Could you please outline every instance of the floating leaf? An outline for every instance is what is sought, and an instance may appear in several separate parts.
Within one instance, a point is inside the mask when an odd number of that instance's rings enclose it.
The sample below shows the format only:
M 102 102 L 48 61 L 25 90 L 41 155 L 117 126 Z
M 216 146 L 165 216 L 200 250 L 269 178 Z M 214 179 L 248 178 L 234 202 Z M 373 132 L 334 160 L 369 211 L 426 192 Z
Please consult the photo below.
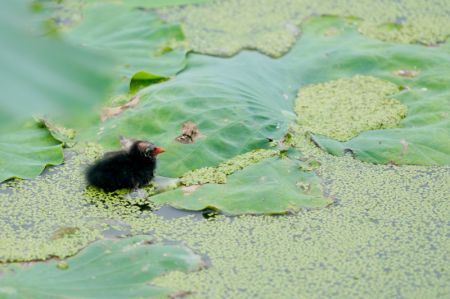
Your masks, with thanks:
M 129 92 L 130 83 L 133 91 L 147 80 L 147 84 L 164 80 L 169 76 L 174 75 L 185 67 L 186 59 L 186 49 L 171 49 L 162 54 L 158 53 L 161 47 L 166 47 L 167 44 L 183 40 L 184 36 L 179 26 L 166 24 L 161 21 L 158 16 L 149 11 L 137 10 L 129 10 L 117 5 L 93 5 L 87 7 L 84 12 L 84 17 L 81 23 L 66 34 L 70 40 L 87 48 L 96 50 L 100 52 L 109 54 L 116 58 L 118 67 L 118 79 L 120 85 L 116 92 L 121 93 Z
M 60 298 L 107 299 L 167 297 L 177 291 L 155 286 L 148 283 L 156 277 L 170 271 L 181 271 L 185 272 L 199 270 L 203 264 L 201 258 L 185 247 L 150 244 L 150 237 L 139 236 L 116 241 L 106 240 L 96 242 L 89 246 L 73 257 L 61 262 L 53 261 L 35 264 L 28 268 L 15 267 L 5 272 L 0 280 L 0 298 L 30 298 L 39 299 Z
M 56 165 L 62 163 L 64 158 L 62 148 L 62 144 L 53 137 L 47 129 L 34 125 L 31 127 L 17 130 L 4 134 L 0 134 L 0 182 L 12 178 L 24 178 L 28 179 L 33 178 L 42 172 L 46 165 Z
M 339 138 L 333 135 L 323 136 L 325 132 L 320 130 L 313 130 L 313 140 L 318 146 L 332 154 L 340 156 L 350 152 L 354 157 L 363 161 L 380 164 L 392 163 L 397 164 L 432 165 L 450 165 L 450 106 L 448 86 L 450 82 L 450 73 L 440 70 L 441 67 L 450 67 L 448 56 L 440 61 L 431 61 L 435 66 L 417 75 L 416 81 L 407 89 L 395 96 L 402 104 L 408 106 L 408 112 L 403 120 L 398 124 L 398 128 L 389 128 L 366 131 L 347 141 L 340 142 L 329 137 Z M 372 113 L 362 120 L 368 122 L 376 115 Z M 383 118 L 389 117 L 393 120 L 391 112 L 385 111 Z M 338 121 L 334 123 L 342 130 L 348 124 L 340 125 Z M 351 116 L 357 112 L 348 110 Z M 317 124 L 322 123 L 321 119 L 316 119 Z M 415 56 L 410 54 L 409 60 Z M 409 76 L 404 80 L 410 80 Z M 355 93 L 355 89 L 350 92 Z
M 0 88 L 1 92 L 0 109 L 0 124 L 11 122 L 17 118 L 26 119 L 34 114 L 58 117 L 58 121 L 64 120 L 65 124 L 85 124 L 88 116 L 94 116 L 92 107 L 104 99 L 112 79 L 109 75 L 112 71 L 111 60 L 100 54 L 96 54 L 91 51 L 70 45 L 60 40 L 51 37 L 35 36 L 26 23 L 34 15 L 28 10 L 27 1 L 2 1 L 0 5 L 0 33 L 1 37 L 0 74 Z M 83 121 L 79 122 L 79 115 L 83 115 Z
M 229 176 L 226 184 L 208 184 L 188 189 L 179 189 L 151 197 L 151 200 L 157 203 L 167 203 L 175 207 L 190 210 L 200 210 L 211 208 L 230 214 L 279 214 L 297 211 L 302 208 L 317 208 L 329 205 L 333 201 L 324 197 L 319 178 L 312 172 L 305 172 L 301 171 L 297 162 L 289 159 L 270 158 L 248 167 Z
M 178 75 L 172 80 L 152 86 L 140 92 L 140 103 L 132 109 L 126 111 L 116 118 L 108 120 L 102 124 L 103 130 L 91 135 L 104 145 L 112 147 L 117 145 L 118 136 L 123 135 L 151 141 L 161 145 L 166 149 L 166 153 L 159 158 L 158 175 L 174 177 L 180 176 L 187 171 L 206 166 L 214 166 L 235 156 L 251 150 L 270 146 L 267 137 L 278 139 L 283 135 L 289 123 L 295 117 L 291 107 L 291 102 L 283 98 L 282 80 L 276 81 L 277 71 L 272 64 L 272 60 L 262 55 L 252 53 L 248 53 L 232 60 L 226 60 L 199 55 L 191 56 L 189 70 Z M 190 144 L 180 143 L 176 139 L 180 134 L 180 128 L 188 121 L 195 123 L 197 130 L 204 136 Z
M 314 67 L 308 71 L 313 75 L 321 79 L 321 83 L 327 81 L 322 79 L 332 74 L 333 79 L 340 77 L 344 74 L 349 77 L 355 74 L 371 74 L 404 87 L 402 91 L 396 94 L 395 99 L 408 108 L 406 117 L 402 119 L 396 128 L 366 131 L 346 142 L 340 142 L 321 135 L 313 135 L 314 142 L 325 150 L 335 155 L 343 155 L 347 152 L 352 152 L 357 159 L 369 162 L 382 164 L 391 162 L 399 164 L 436 165 L 448 165 L 450 161 L 450 92 L 448 88 L 450 81 L 450 57 L 448 53 L 448 43 L 440 48 L 425 48 L 417 46 L 391 44 L 372 41 L 343 32 L 345 37 L 341 42 L 352 43 L 352 50 L 330 50 L 325 55 L 319 54 L 306 57 Z M 399 69 L 413 69 L 416 68 L 422 70 L 414 78 L 397 76 L 394 72 Z M 309 43 L 309 26 L 306 25 L 303 43 Z M 317 66 L 322 62 L 310 60 L 322 56 L 327 65 Z M 300 52 L 295 47 L 288 55 L 298 56 Z M 325 116 L 316 120 L 316 124 L 329 121 Z M 312 28 L 325 20 L 311 20 Z M 344 125 L 336 118 L 335 128 L 339 128 Z M 310 44 L 304 44 L 305 49 L 312 49 Z M 406 151 L 404 147 L 405 142 L 409 145 Z
M 390 93 L 397 91 L 399 86 L 409 86 L 394 96 L 400 103 L 408 108 L 407 116 L 399 124 L 400 128 L 408 127 L 412 130 L 446 120 L 450 79 L 447 70 L 450 66 L 450 59 L 447 48 L 427 48 L 411 45 L 401 45 L 382 42 L 364 37 L 347 21 L 333 17 L 321 17 L 305 22 L 302 38 L 290 52 L 280 59 L 271 59 L 258 53 L 248 51 L 227 59 L 193 54 L 189 55 L 189 64 L 186 70 L 173 79 L 140 91 L 141 101 L 137 106 L 102 124 L 103 130 L 97 129 L 86 137 L 95 139 L 108 148 L 118 147 L 118 136 L 122 135 L 150 140 L 166 148 L 167 152 L 160 157 L 157 174 L 162 176 L 179 177 L 188 171 L 203 167 L 215 166 L 233 157 L 251 150 L 270 146 L 267 138 L 280 139 L 287 130 L 288 125 L 297 118 L 293 112 L 293 100 L 297 91 L 307 85 L 358 75 L 372 76 L 393 83 L 394 89 L 388 88 Z M 174 141 L 180 133 L 179 128 L 187 121 L 193 121 L 205 137 L 191 144 L 182 144 Z M 371 144 L 371 148 L 388 153 L 392 150 L 401 149 L 400 140 L 405 139 L 414 147 L 409 137 L 403 136 L 392 143 L 381 147 Z M 422 70 L 416 78 L 397 77 L 393 72 L 399 69 L 409 69 L 414 67 Z M 441 129 L 440 139 L 433 142 L 428 149 L 433 156 L 434 143 L 439 142 L 439 148 L 445 148 L 445 126 L 440 125 Z M 330 27 L 339 29 L 340 34 L 332 37 L 323 35 Z M 337 116 L 335 127 L 342 126 Z M 397 158 L 393 156 L 386 159 L 387 161 Z M 385 133 L 396 129 L 385 129 Z M 427 152 L 421 156 L 426 160 Z M 319 119 L 317 124 L 327 120 Z M 418 134 L 427 130 L 417 130 Z M 370 126 L 362 129 L 374 129 Z M 351 49 L 345 46 L 351 44 Z
M 63 127 L 58 125 L 47 119 L 43 118 L 35 118 L 36 121 L 39 127 L 46 128 L 55 139 L 63 143 L 64 146 L 70 147 L 74 145 L 74 139 L 76 135 L 76 131 L 73 129 Z
M 378 130 L 366 132 L 346 142 L 341 142 L 322 136 L 316 134 L 313 138 L 314 142 L 327 151 L 334 155 L 341 156 L 350 150 L 354 157 L 360 160 L 380 164 L 394 163 L 397 164 L 434 165 L 450 165 L 450 121 L 444 121 L 439 124 L 417 127 L 382 130 Z

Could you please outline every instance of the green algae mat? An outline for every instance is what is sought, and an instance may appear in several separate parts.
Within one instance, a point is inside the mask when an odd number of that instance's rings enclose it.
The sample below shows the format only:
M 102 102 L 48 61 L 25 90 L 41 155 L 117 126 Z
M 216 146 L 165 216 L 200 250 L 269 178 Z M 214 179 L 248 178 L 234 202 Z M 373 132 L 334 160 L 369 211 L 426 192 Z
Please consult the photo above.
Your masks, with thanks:
M 1 120 L 7 125 L 0 135 L 0 251 L 0 298 L 299 298 L 447 298 L 450 294 L 448 270 L 450 195 L 450 50 L 448 26 L 450 15 L 446 1 L 331 1 L 199 1 L 195 0 L 155 1 L 63 1 L 33 1 L 34 13 L 24 8 L 31 6 L 22 0 L 7 8 L 29 22 L 22 28 L 9 17 L 1 20 L 18 33 L 10 36 L 3 60 L 17 49 L 31 51 L 20 46 L 28 38 L 38 45 L 26 69 L 15 66 L 3 74 L 10 81 L 5 97 L 21 99 L 24 109 L 19 111 L 12 100 L 2 106 L 9 117 Z M 127 147 L 122 136 L 150 140 L 167 149 L 159 158 L 155 181 L 141 190 L 120 190 L 109 194 L 86 185 L 83 174 L 87 166 L 109 151 Z M 20 74 L 37 70 L 53 56 L 57 59 L 38 77 L 51 88 Z M 75 58 L 64 69 L 57 60 Z

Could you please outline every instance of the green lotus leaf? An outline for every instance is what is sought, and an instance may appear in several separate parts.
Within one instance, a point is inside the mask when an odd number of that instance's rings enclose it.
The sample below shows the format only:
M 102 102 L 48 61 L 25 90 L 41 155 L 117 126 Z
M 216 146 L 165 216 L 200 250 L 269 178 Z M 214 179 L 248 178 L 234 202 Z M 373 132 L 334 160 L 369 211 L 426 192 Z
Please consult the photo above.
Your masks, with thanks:
M 27 128 L 19 129 L 0 135 L 0 182 L 12 178 L 24 178 L 28 179 L 33 178 L 42 172 L 46 165 L 56 165 L 62 163 L 64 158 L 62 148 L 62 144 L 54 138 L 46 128 L 34 125 Z
M 75 256 L 64 261 L 50 261 L 46 263 L 39 263 L 27 268 L 11 267 L 9 271 L 5 272 L 0 280 L 0 298 L 30 298 L 41 299 L 64 298 L 104 299 L 125 298 L 155 298 L 168 297 L 174 290 L 154 286 L 148 283 L 156 277 L 170 271 L 181 271 L 185 272 L 199 270 L 203 264 L 201 258 L 186 247 L 152 244 L 149 237 L 139 236 L 116 241 L 106 240 L 95 242 Z
M 27 6 L 28 1 L 3 1 L 0 5 L 0 34 L 2 41 L 0 51 L 0 87 L 1 91 L 0 110 L 0 125 L 26 119 L 32 114 L 47 115 L 63 120 L 67 124 L 80 123 L 78 115 L 83 115 L 83 124 L 87 123 L 86 118 L 94 114 L 92 107 L 104 99 L 112 79 L 109 75 L 112 71 L 110 59 L 91 51 L 70 45 L 65 42 L 52 37 L 35 35 L 29 19 L 36 19 Z
M 59 141 L 66 147 L 70 147 L 74 145 L 75 143 L 76 132 L 75 130 L 70 128 L 66 128 L 54 123 L 50 120 L 43 118 L 35 118 L 35 122 L 36 121 L 38 126 L 42 128 L 46 128 L 55 139 Z
M 169 79 L 168 77 L 154 74 L 143 71 L 139 71 L 133 75 L 130 81 L 129 88 L 129 92 L 133 94 L 137 92 L 139 90 L 147 86 L 165 81 Z
M 65 34 L 68 39 L 87 48 L 96 50 L 101 53 L 108 54 L 116 58 L 117 62 L 117 79 L 119 83 L 116 93 L 125 93 L 129 91 L 130 82 L 136 73 L 145 74 L 151 77 L 168 77 L 174 75 L 185 67 L 186 61 L 186 49 L 176 47 L 184 38 L 181 28 L 177 25 L 166 24 L 155 14 L 149 11 L 137 10 L 129 10 L 117 5 L 89 5 L 84 10 L 84 16 L 80 24 Z
M 303 37 L 287 56 L 299 57 L 303 52 L 308 66 L 309 76 L 300 76 L 307 83 L 325 82 L 344 77 L 351 77 L 358 74 L 371 75 L 396 84 L 403 89 L 392 97 L 408 108 L 406 115 L 398 124 L 398 128 L 366 131 L 346 142 L 339 142 L 319 135 L 325 132 L 317 132 L 313 139 L 320 147 L 335 155 L 342 155 L 347 152 L 352 152 L 356 158 L 373 163 L 387 163 L 427 165 L 445 165 L 449 163 L 450 149 L 450 118 L 450 92 L 447 88 L 450 84 L 450 57 L 448 53 L 449 43 L 437 48 L 425 48 L 420 46 L 385 43 L 367 39 L 362 36 L 354 34 L 331 18 L 313 19 L 306 23 Z M 323 46 L 339 39 L 341 44 L 352 45 L 352 50 L 338 48 L 329 49 L 322 52 L 310 43 L 313 32 L 329 40 L 324 42 Z M 335 128 L 341 128 L 349 125 L 339 121 L 339 116 L 334 115 L 327 118 L 322 117 L 315 120 L 317 127 L 335 118 Z M 339 31 L 338 35 L 326 36 L 327 27 Z M 340 91 L 351 96 L 354 90 L 350 89 Z M 366 119 L 371 119 L 374 115 L 368 115 Z M 318 50 L 314 54 L 310 53 L 313 49 Z M 371 86 L 367 83 L 366 87 L 370 90 Z M 299 113 L 298 118 L 303 117 Z
M 366 132 L 351 140 L 346 142 L 340 142 L 323 136 L 317 135 L 313 136 L 314 142 L 324 149 L 332 154 L 339 156 L 350 153 L 356 158 L 363 161 L 379 164 L 393 163 L 400 165 L 406 164 L 423 165 L 450 165 L 450 124 L 448 121 L 442 124 L 430 125 L 419 128 L 407 128 L 384 130 L 378 130 Z
M 119 116 L 101 123 L 99 131 L 90 135 L 108 148 L 118 146 L 118 136 L 128 136 L 150 140 L 164 147 L 167 151 L 159 157 L 158 175 L 176 177 L 180 176 L 187 171 L 206 166 L 214 166 L 235 156 L 255 149 L 269 147 L 268 138 L 279 138 L 284 134 L 289 122 L 294 120 L 295 115 L 292 111 L 291 103 L 283 97 L 282 80 L 277 80 L 277 74 L 271 59 L 259 54 L 246 53 L 231 60 L 226 60 L 200 55 L 190 56 L 189 70 L 178 75 L 172 80 L 152 86 L 140 92 L 140 103 L 135 107 L 124 112 Z M 199 131 L 198 139 L 188 144 L 176 141 L 182 133 L 182 125 L 189 121 L 196 125 Z
M 425 48 L 420 46 L 391 44 L 367 38 L 358 33 L 349 20 L 332 17 L 320 17 L 305 22 L 303 36 L 291 51 L 280 59 L 271 59 L 258 53 L 247 51 L 228 59 L 193 54 L 189 55 L 189 63 L 187 69 L 172 80 L 151 86 L 140 92 L 140 103 L 135 107 L 126 111 L 119 116 L 102 123 L 88 138 L 96 140 L 109 149 L 118 147 L 119 135 L 151 140 L 167 149 L 159 158 L 158 175 L 174 177 L 179 177 L 187 171 L 209 166 L 215 166 L 239 154 L 268 146 L 267 137 L 277 139 L 282 137 L 290 123 L 294 121 L 293 104 L 296 92 L 308 84 L 325 82 L 346 76 L 368 75 L 406 87 L 400 92 L 395 94 L 395 99 L 407 108 L 407 114 L 399 123 L 400 128 L 405 127 L 416 128 L 444 121 L 448 106 L 448 94 L 450 58 L 446 48 Z M 177 142 L 176 138 L 182 134 L 182 126 L 187 121 L 195 122 L 202 136 L 189 144 Z M 394 147 L 401 151 L 401 144 L 383 144 L 374 148 L 387 153 Z M 416 70 L 418 75 L 412 78 L 397 75 L 397 70 Z M 338 34 L 328 35 L 332 28 Z M 336 116 L 336 127 L 342 126 Z M 317 119 L 317 124 L 323 123 L 324 119 Z M 394 129 L 385 129 L 386 135 Z M 396 87 L 384 95 L 394 92 Z M 365 131 L 373 127 L 362 127 Z M 445 138 L 434 142 L 445 142 Z M 351 49 L 343 45 L 352 45 Z
M 386 126 L 386 129 L 377 129 L 364 132 L 349 140 L 341 140 L 336 136 L 313 135 L 313 140 L 318 146 L 332 154 L 340 156 L 350 152 L 354 157 L 363 161 L 379 164 L 393 163 L 398 164 L 431 165 L 450 165 L 450 95 L 444 84 L 450 81 L 450 76 L 443 72 L 439 80 L 424 77 L 418 73 L 416 82 L 425 86 L 430 86 L 430 90 L 426 87 L 412 89 L 396 96 L 399 101 L 408 107 L 408 112 L 403 120 L 399 123 L 397 128 L 392 127 L 403 114 L 397 100 L 386 103 L 382 115 L 378 112 L 374 111 L 363 120 L 367 125 L 371 122 L 381 128 Z M 349 115 L 355 114 L 355 123 L 358 123 L 358 111 L 350 110 Z M 366 99 L 371 101 L 363 109 L 374 104 L 374 99 L 368 95 Z M 321 129 L 312 130 L 313 133 L 324 134 Z M 341 124 L 341 130 L 352 125 Z M 355 90 L 351 90 L 351 94 L 359 93 Z M 340 140 L 340 142 L 329 138 L 330 137 Z M 370 85 L 365 88 L 370 89 Z M 321 121 L 316 119 L 316 123 Z M 335 122 L 338 127 L 339 122 Z
M 300 166 L 295 160 L 275 158 L 270 158 L 236 172 L 228 177 L 226 184 L 208 184 L 192 187 L 187 187 L 167 192 L 151 197 L 151 200 L 157 203 L 167 203 L 175 207 L 190 210 L 202 210 L 208 208 L 212 208 L 228 214 L 279 214 L 298 211 L 302 208 L 317 208 L 329 205 L 333 201 L 324 197 L 319 178 L 312 172 L 305 172 L 300 170 Z

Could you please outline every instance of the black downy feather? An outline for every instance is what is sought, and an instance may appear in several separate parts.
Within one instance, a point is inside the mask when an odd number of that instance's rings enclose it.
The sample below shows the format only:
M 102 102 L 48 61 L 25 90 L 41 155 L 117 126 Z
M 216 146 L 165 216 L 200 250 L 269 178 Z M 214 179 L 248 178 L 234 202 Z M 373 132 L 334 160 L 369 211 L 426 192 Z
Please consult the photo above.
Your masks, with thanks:
M 129 149 L 108 154 L 102 159 L 96 162 L 87 169 L 86 176 L 88 184 L 98 187 L 107 192 L 111 192 L 116 190 L 125 188 L 130 189 L 135 189 L 146 185 L 153 179 L 156 166 L 156 156 L 164 151 L 162 148 L 156 146 L 149 142 L 140 140 L 134 142 Z

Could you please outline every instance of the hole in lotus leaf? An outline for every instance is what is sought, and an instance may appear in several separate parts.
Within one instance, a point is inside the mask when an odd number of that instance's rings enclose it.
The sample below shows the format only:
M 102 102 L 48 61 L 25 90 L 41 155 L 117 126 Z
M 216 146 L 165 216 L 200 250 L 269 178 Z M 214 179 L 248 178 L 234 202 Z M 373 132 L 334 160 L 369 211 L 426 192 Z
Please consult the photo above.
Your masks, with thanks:
M 61 270 L 67 270 L 69 268 L 69 264 L 65 261 L 61 261 L 57 263 L 56 267 Z
M 349 148 L 345 148 L 344 151 L 344 155 L 349 155 L 353 157 L 355 156 L 355 154 L 353 150 Z
M 53 233 L 50 239 L 53 240 L 61 239 L 62 238 L 69 237 L 79 232 L 81 230 L 77 227 L 60 227 Z
M 399 123 L 406 115 L 407 108 L 397 100 L 387 97 L 399 91 L 399 87 L 393 83 L 369 76 L 358 75 L 351 78 L 344 78 L 323 83 L 311 85 L 300 89 L 296 102 L 295 110 L 298 116 L 296 121 L 304 130 L 323 135 L 342 141 L 348 140 L 367 130 L 371 130 L 397 127 Z

